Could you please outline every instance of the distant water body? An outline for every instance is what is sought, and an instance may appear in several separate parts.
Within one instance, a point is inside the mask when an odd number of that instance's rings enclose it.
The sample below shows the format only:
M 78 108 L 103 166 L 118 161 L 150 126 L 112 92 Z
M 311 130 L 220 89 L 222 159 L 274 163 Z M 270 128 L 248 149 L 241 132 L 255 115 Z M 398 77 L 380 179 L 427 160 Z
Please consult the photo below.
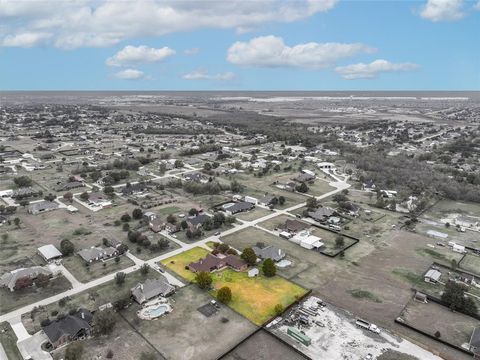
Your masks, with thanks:
M 402 101 L 406 100 L 413 101 L 418 100 L 423 101 L 448 100 L 480 102 L 480 91 L 0 91 L 0 104 L 45 103 L 96 103 L 100 100 L 107 101 L 122 98 L 136 98 L 140 102 L 142 98 L 147 101 L 154 98 L 178 100 L 185 99 L 229 101 L 281 102 L 311 100 L 325 101 L 338 100 L 379 100 Z

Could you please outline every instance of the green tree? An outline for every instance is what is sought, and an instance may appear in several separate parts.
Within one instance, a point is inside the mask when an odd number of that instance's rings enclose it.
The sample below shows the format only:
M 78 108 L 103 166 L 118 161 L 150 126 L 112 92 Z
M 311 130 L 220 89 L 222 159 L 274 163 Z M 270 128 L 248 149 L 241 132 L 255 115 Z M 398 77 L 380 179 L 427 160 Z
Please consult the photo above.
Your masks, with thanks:
M 80 197 L 81 200 L 85 202 L 88 201 L 89 197 L 89 194 L 86 192 L 82 192 L 84 193 L 81 193 L 79 197 Z
M 13 181 L 14 181 L 14 184 L 18 187 L 27 187 L 31 186 L 33 182 L 32 181 L 29 177 L 25 176 L 18 176 L 20 177 L 15 177 Z
M 211 274 L 208 272 L 198 272 L 195 277 L 195 280 L 198 286 L 202 289 L 209 289 L 213 281 Z
M 281 315 L 283 313 L 284 309 L 285 308 L 281 305 L 283 304 L 276 304 L 274 308 L 274 311 L 277 316 Z
M 123 272 L 118 272 L 115 276 L 116 285 L 121 286 L 125 283 L 126 274 Z
M 150 266 L 146 263 L 145 263 L 140 267 L 140 271 L 142 275 L 147 275 L 150 269 Z
M 96 335 L 105 335 L 111 333 L 115 325 L 117 319 L 115 314 L 112 309 L 106 309 L 102 311 L 99 310 L 94 313 L 93 320 L 93 327 Z
M 343 236 L 339 235 L 338 235 L 335 240 L 335 246 L 338 250 L 338 248 L 343 248 L 345 245 L 345 241 Z
M 103 190 L 104 194 L 111 197 L 114 195 L 115 191 L 113 187 L 109 185 L 107 186 L 105 186 Z
M 83 343 L 79 341 L 76 341 L 71 343 L 66 347 L 65 354 L 65 360 L 80 360 L 83 354 L 84 346 L 83 348 Z
M 244 249 L 241 255 L 241 258 L 250 266 L 254 265 L 256 263 L 257 259 L 257 257 L 253 249 L 249 247 L 248 247 Z
M 14 225 L 18 228 L 20 228 L 20 224 L 21 222 L 20 218 L 16 217 L 13 221 L 14 221 Z
M 301 183 L 301 184 L 296 186 L 295 189 L 298 192 L 303 193 L 307 193 L 309 189 L 307 185 L 305 183 Z
M 132 215 L 133 219 L 137 219 L 137 220 L 142 218 L 143 214 L 143 211 L 139 208 L 137 208 L 133 210 Z
M 465 294 L 467 289 L 466 285 L 450 280 L 445 284 L 445 289 L 443 293 L 441 298 L 444 302 L 448 304 L 452 310 L 458 310 L 470 315 L 474 315 L 477 314 L 477 307 L 473 299 Z
M 317 199 L 315 197 L 311 197 L 307 199 L 306 206 L 309 210 L 313 210 L 317 208 L 319 205 Z
M 271 259 L 266 259 L 263 263 L 262 268 L 264 275 L 268 277 L 272 277 L 275 276 L 276 272 L 276 267 L 274 261 Z
M 220 288 L 217 293 L 217 297 L 219 301 L 226 304 L 230 302 L 232 299 L 232 293 L 230 288 L 226 286 L 221 288 Z
M 286 200 L 284 196 L 279 196 L 278 200 L 280 205 L 283 205 L 284 204 Z

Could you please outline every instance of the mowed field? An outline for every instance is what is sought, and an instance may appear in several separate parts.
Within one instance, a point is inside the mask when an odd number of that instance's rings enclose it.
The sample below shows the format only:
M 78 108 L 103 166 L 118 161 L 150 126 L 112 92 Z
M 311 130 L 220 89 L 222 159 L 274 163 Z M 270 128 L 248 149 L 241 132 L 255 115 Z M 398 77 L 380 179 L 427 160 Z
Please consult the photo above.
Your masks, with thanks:
M 232 292 L 232 301 L 227 305 L 247 318 L 255 324 L 260 325 L 275 315 L 274 307 L 279 303 L 284 308 L 288 306 L 305 294 L 307 290 L 279 276 L 268 278 L 262 275 L 250 278 L 246 272 L 238 272 L 228 269 L 219 272 L 213 273 L 213 284 L 215 289 L 212 293 L 215 297 L 217 291 L 221 288 L 226 286 L 230 288 Z
M 185 279 L 192 282 L 195 278 L 195 274 L 191 271 L 185 268 L 187 266 L 192 262 L 196 262 L 202 258 L 204 258 L 209 252 L 205 249 L 198 247 L 194 248 L 177 255 L 168 258 L 161 261 L 161 265 L 162 264 L 179 275 Z

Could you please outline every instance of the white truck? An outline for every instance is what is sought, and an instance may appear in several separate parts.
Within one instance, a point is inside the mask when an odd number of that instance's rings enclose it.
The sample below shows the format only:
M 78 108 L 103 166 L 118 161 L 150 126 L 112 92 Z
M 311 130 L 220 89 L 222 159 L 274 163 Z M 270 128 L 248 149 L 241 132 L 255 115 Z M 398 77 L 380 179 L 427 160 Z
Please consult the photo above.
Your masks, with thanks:
M 356 321 L 356 325 L 363 328 L 378 334 L 380 333 L 380 329 L 374 324 L 368 322 L 362 319 L 357 318 Z

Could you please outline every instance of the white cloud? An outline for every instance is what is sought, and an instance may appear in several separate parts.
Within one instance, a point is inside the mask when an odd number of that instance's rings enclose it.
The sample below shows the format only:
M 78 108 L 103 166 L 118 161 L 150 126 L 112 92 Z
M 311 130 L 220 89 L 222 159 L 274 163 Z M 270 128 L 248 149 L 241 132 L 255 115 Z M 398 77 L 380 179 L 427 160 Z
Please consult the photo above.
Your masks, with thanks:
M 476 10 L 480 11 L 480 0 L 473 6 L 474 11 L 475 10 Z
M 193 48 L 192 48 L 184 50 L 184 54 L 190 56 L 198 54 L 200 52 L 200 48 L 196 47 L 195 47 Z
M 335 64 L 338 60 L 350 57 L 359 53 L 371 53 L 377 50 L 361 43 L 315 43 L 315 42 L 300 44 L 290 47 L 285 44 L 282 38 L 271 35 L 254 38 L 247 42 L 236 42 L 228 49 L 227 60 L 233 64 L 249 66 L 274 67 L 297 67 L 315 69 L 324 68 Z
M 20 33 L 13 35 L 8 35 L 1 41 L 1 45 L 7 47 L 21 47 L 26 48 L 40 45 L 46 42 L 52 35 L 48 33 L 43 33 L 28 32 L 24 33 Z
M 141 71 L 136 69 L 125 69 L 114 74 L 115 77 L 120 79 L 127 80 L 133 80 L 144 79 L 146 78 L 145 73 Z
M 219 73 L 211 75 L 205 70 L 196 70 L 189 73 L 182 75 L 183 79 L 190 80 L 207 80 L 226 81 L 230 81 L 236 78 L 235 74 L 231 72 Z
M 372 79 L 377 77 L 380 73 L 389 72 L 396 72 L 411 71 L 417 69 L 419 66 L 413 63 L 392 63 L 386 60 L 379 59 L 367 64 L 363 63 L 353 64 L 346 66 L 335 67 L 335 71 L 339 74 L 345 79 L 349 80 L 362 79 Z
M 106 64 L 109 66 L 122 66 L 141 63 L 147 63 L 158 62 L 163 60 L 175 54 L 175 50 L 166 47 L 155 49 L 157 48 L 152 48 L 142 45 L 137 47 L 128 45 L 111 57 L 106 60 Z
M 464 15 L 462 8 L 463 8 L 463 0 L 428 0 L 426 4 L 422 9 L 420 13 L 420 16 L 425 19 L 435 22 L 446 21 L 453 21 L 460 20 Z
M 112 0 L 71 0 L 67 1 L 49 0 L 32 0 L 28 1 L 12 0 L 0 0 L 0 44 L 6 36 L 15 36 L 22 32 L 49 32 L 53 34 L 50 44 L 56 47 L 69 49 L 81 47 L 97 47 L 110 46 L 129 39 L 147 36 L 159 36 L 170 33 L 212 28 L 217 29 L 248 29 L 257 28 L 269 23 L 286 23 L 302 20 L 320 12 L 328 11 L 336 5 L 337 0 L 299 0 L 295 1 L 275 0 L 253 1 L 235 0 L 225 1 L 127 0 L 120 1 Z

